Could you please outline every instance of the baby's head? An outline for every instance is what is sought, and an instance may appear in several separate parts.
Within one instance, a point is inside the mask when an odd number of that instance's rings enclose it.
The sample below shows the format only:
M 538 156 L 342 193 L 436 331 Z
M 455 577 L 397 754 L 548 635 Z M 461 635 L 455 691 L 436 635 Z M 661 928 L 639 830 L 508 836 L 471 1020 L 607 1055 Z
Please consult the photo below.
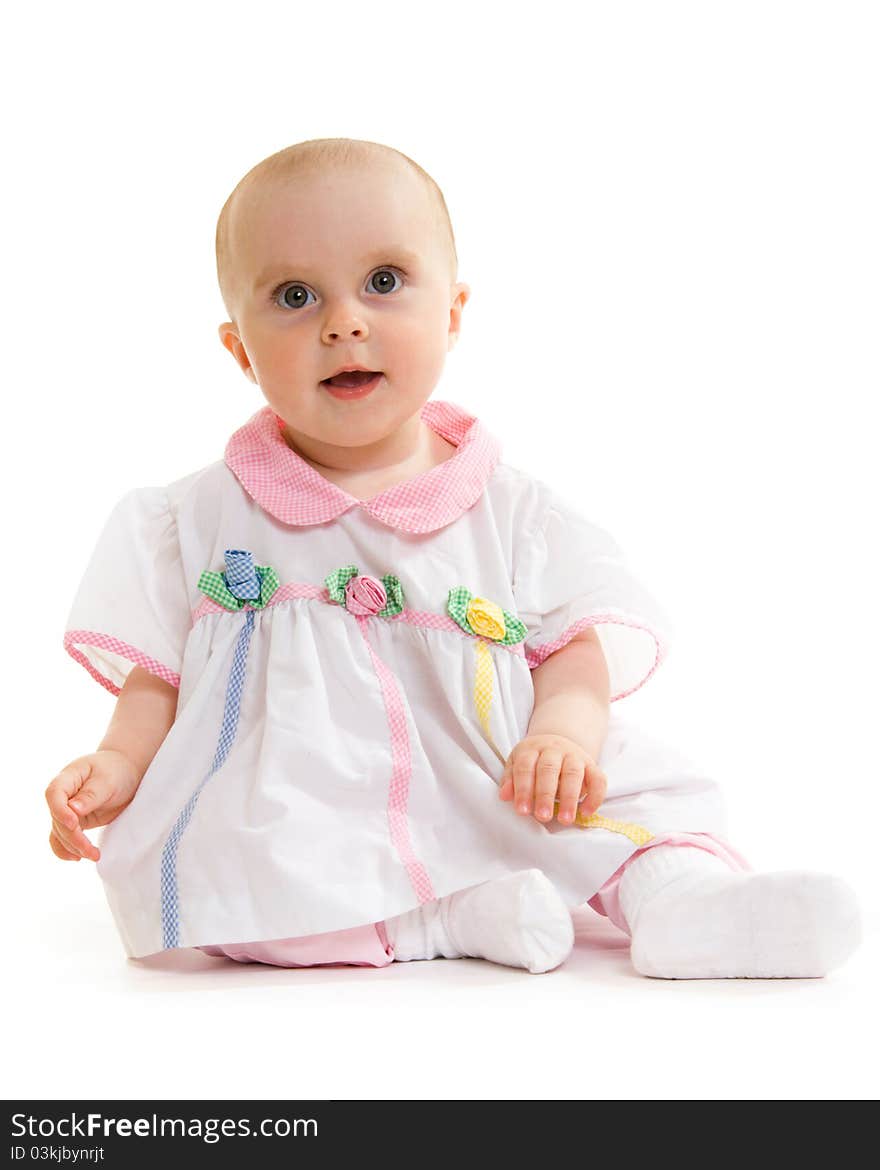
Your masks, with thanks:
M 351 139 L 320 139 L 295 144 L 258 163 L 237 185 L 221 210 L 216 234 L 218 279 L 230 320 L 219 326 L 220 339 L 286 425 L 287 438 L 307 437 L 334 446 L 352 447 L 381 442 L 419 412 L 439 380 L 447 354 L 457 340 L 463 307 L 470 295 L 469 286 L 457 282 L 457 254 L 445 201 L 436 183 L 409 158 L 386 145 Z M 341 368 L 354 366 L 382 373 L 372 392 L 348 400 L 331 393 L 324 383 Z

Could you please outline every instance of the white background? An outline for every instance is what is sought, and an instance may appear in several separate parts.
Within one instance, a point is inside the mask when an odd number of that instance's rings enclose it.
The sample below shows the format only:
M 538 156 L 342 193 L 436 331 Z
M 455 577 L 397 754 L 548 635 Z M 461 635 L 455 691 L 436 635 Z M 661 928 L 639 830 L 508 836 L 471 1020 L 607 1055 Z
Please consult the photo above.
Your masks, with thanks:
M 872 1097 L 877 1095 L 878 604 L 877 495 L 880 23 L 873 3 L 432 3 L 335 4 L 48 4 L 7 16 L 3 201 L 4 511 L 6 826 L 5 1097 Z M 551 482 L 620 541 L 679 629 L 671 659 L 626 708 L 704 762 L 726 786 L 731 840 L 759 868 L 832 868 L 858 889 L 865 912 L 866 943 L 849 964 L 823 981 L 679 983 L 641 979 L 629 969 L 624 937 L 585 911 L 574 956 L 556 973 L 539 977 L 474 961 L 399 964 L 383 971 L 250 969 L 195 955 L 126 961 L 92 864 L 60 863 L 48 849 L 44 787 L 68 760 L 98 745 L 114 703 L 61 649 L 73 591 L 110 506 L 131 487 L 166 483 L 221 457 L 227 436 L 264 404 L 216 337 L 224 312 L 213 269 L 215 219 L 232 186 L 261 158 L 299 139 L 355 136 L 393 145 L 418 161 L 444 189 L 471 298 L 438 395 L 464 404 L 502 438 L 505 459 Z

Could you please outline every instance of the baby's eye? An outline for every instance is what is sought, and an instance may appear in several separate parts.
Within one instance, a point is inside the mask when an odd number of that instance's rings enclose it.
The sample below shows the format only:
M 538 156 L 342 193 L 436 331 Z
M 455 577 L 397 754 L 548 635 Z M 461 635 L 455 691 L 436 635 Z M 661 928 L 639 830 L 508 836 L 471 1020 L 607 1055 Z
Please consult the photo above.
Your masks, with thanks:
M 370 280 L 370 284 L 377 292 L 386 293 L 390 291 L 395 291 L 396 289 L 388 286 L 388 276 L 399 279 L 395 270 L 386 268 L 387 269 L 381 269 L 374 273 Z
M 307 298 L 314 295 L 303 285 L 295 282 L 291 282 L 279 286 L 272 294 L 272 301 L 280 307 L 298 309 L 309 303 Z M 369 286 L 376 292 L 384 294 L 395 291 L 403 284 L 395 268 L 382 268 L 373 273 L 369 280 Z
M 300 308 L 307 302 L 303 298 L 313 294 L 301 284 L 291 283 L 279 287 L 272 295 L 273 302 L 279 304 L 279 296 L 283 297 L 283 306 L 290 308 Z

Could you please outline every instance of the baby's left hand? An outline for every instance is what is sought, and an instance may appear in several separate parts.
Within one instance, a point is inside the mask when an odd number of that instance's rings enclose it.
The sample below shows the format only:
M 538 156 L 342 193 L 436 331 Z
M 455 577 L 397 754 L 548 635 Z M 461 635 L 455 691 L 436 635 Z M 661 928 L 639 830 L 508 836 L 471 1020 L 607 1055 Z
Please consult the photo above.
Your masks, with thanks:
M 500 783 L 499 795 L 502 800 L 514 800 L 516 811 L 522 815 L 530 815 L 534 796 L 535 816 L 539 821 L 552 821 L 555 799 L 559 802 L 558 819 L 561 824 L 572 824 L 579 810 L 586 816 L 592 815 L 604 801 L 608 781 L 595 762 L 580 745 L 564 736 L 549 734 L 536 734 L 524 737 L 508 756 Z

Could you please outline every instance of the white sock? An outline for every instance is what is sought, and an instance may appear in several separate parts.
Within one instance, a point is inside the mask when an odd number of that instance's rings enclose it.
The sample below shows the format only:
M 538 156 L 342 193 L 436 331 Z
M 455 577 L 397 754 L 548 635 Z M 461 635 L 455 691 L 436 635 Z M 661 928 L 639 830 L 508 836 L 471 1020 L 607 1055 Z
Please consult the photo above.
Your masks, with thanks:
M 573 948 L 574 932 L 571 914 L 548 878 L 539 869 L 528 869 L 457 892 L 386 921 L 385 925 L 397 961 L 445 958 L 476 957 L 507 966 L 526 968 L 534 974 L 547 971 L 561 964 Z
M 858 946 L 861 938 L 860 912 L 854 893 L 839 877 L 807 871 L 757 873 L 733 871 L 720 858 L 695 846 L 655 846 L 627 866 L 619 885 L 620 906 L 632 935 L 631 956 L 634 967 L 643 975 L 664 978 L 815 978 L 841 965 Z

